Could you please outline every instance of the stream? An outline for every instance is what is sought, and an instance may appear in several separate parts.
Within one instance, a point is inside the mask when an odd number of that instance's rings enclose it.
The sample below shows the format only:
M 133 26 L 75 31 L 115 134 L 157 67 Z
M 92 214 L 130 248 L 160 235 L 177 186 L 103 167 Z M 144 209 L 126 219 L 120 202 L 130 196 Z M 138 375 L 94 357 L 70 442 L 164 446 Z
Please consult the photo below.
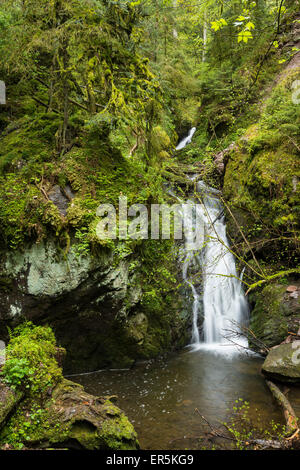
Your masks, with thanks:
M 260 371 L 263 359 L 255 354 L 246 353 L 247 339 L 240 336 L 239 325 L 248 323 L 249 310 L 242 287 L 241 276 L 236 272 L 235 260 L 228 246 L 224 213 L 219 192 L 200 181 L 196 183 L 197 192 L 200 196 L 200 203 L 196 205 L 191 217 L 185 219 L 185 244 L 181 247 L 182 277 L 191 295 L 192 303 L 192 331 L 191 344 L 178 354 L 162 359 L 136 364 L 131 370 L 107 370 L 71 377 L 84 386 L 87 392 L 99 396 L 117 395 L 118 399 L 117 404 L 127 415 L 137 431 L 141 448 L 153 450 L 192 449 L 201 449 L 205 444 L 201 439 L 207 427 L 200 415 L 203 415 L 210 423 L 215 424 L 229 420 L 235 400 L 242 399 L 250 402 L 250 416 L 256 424 L 259 418 L 262 428 L 268 429 L 272 420 L 278 423 L 284 424 L 283 416 L 277 404 L 272 399 Z M 186 248 L 195 236 L 194 221 L 203 228 L 203 242 L 201 250 L 192 251 Z M 296 412 L 300 412 L 300 390 L 291 386 L 289 397 Z M 184 148 L 191 140 L 196 130 L 192 128 L 187 137 L 178 144 L 177 150 Z M 226 447 L 230 448 L 230 441 L 226 441 Z

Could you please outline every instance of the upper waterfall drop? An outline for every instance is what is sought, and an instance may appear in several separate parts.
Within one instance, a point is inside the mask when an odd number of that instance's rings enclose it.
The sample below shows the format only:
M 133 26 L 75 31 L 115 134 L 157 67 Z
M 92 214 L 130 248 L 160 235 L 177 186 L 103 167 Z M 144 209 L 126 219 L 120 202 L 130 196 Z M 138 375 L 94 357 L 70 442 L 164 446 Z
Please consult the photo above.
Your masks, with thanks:
M 196 131 L 196 127 L 193 127 L 189 132 L 188 136 L 181 140 L 178 145 L 177 144 L 176 150 L 180 150 L 184 148 L 187 144 L 191 143 L 192 141 L 193 136 Z
M 191 290 L 193 295 L 193 311 L 192 346 L 196 349 L 204 347 L 215 351 L 221 348 L 225 352 L 238 351 L 238 346 L 247 347 L 247 339 L 242 337 L 230 339 L 232 333 L 239 333 L 239 325 L 247 323 L 249 311 L 248 304 L 243 291 L 241 278 L 237 274 L 235 259 L 230 249 L 226 233 L 226 228 L 223 205 L 220 198 L 220 192 L 206 185 L 203 181 L 198 181 L 195 186 L 201 203 L 194 204 L 193 217 L 184 217 L 185 235 L 185 244 L 183 267 L 182 271 L 184 280 Z M 195 237 L 195 226 L 201 226 L 204 230 L 204 243 L 200 250 L 193 251 L 187 250 L 187 245 L 191 238 Z M 194 127 L 187 137 L 180 142 L 177 148 L 182 149 L 189 143 L 196 130 Z M 199 314 L 203 313 L 203 327 L 200 335 L 198 326 Z M 197 276 L 191 275 L 195 270 L 201 272 L 201 284 Z M 197 175 L 191 178 L 196 179 Z M 203 312 L 200 311 L 203 305 Z

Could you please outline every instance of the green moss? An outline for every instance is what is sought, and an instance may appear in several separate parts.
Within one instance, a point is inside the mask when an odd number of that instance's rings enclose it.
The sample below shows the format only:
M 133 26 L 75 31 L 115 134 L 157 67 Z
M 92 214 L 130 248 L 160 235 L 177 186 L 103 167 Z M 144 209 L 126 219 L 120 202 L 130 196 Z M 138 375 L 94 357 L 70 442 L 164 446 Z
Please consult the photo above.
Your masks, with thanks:
M 96 211 L 100 204 L 109 203 L 118 208 L 120 195 L 127 196 L 129 206 L 135 203 L 147 204 L 150 200 L 160 203 L 166 198 L 163 189 L 163 172 L 164 164 L 147 169 L 140 159 L 125 159 L 117 148 L 113 148 L 107 136 L 98 137 L 96 143 L 89 133 L 83 132 L 78 141 L 78 145 L 59 159 L 50 140 L 50 132 L 46 124 L 51 122 L 52 114 L 36 118 L 32 127 L 26 120 L 24 132 L 34 131 L 34 137 L 23 135 L 19 136 L 20 130 L 13 130 L 2 142 L 3 155 L 12 153 L 10 165 L 5 167 L 5 171 L 0 178 L 0 220 L 1 224 L 0 239 L 1 246 L 16 249 L 24 246 L 27 241 L 41 239 L 50 235 L 64 242 L 64 235 L 67 231 L 71 237 L 79 227 L 87 230 L 87 243 L 91 245 L 101 243 L 95 235 Z M 69 207 L 66 218 L 62 217 L 55 205 L 47 199 L 47 194 L 56 183 L 63 187 L 68 183 L 76 195 Z M 154 132 L 158 158 L 163 161 L 168 158 L 167 150 L 170 145 L 170 139 L 163 129 L 155 127 Z M 43 158 L 35 152 L 34 142 L 36 142 L 36 151 L 41 151 L 45 141 L 49 148 Z M 33 152 L 27 156 L 24 142 L 30 142 L 33 138 Z M 54 121 L 53 128 L 58 124 Z
M 58 447 L 69 448 L 127 450 L 133 450 L 138 447 L 137 436 L 132 425 L 123 413 L 107 399 L 102 399 L 94 397 L 85 393 L 82 386 L 64 379 L 55 358 L 56 349 L 54 336 L 51 328 L 41 327 L 35 327 L 31 324 L 26 324 L 16 329 L 7 348 L 7 360 L 3 373 L 4 381 L 12 386 L 18 388 L 16 392 L 0 382 L 0 421 L 1 425 L 0 438 L 0 446 L 9 445 L 14 449 L 31 448 L 47 448 Z
M 271 347 L 280 343 L 288 336 L 288 331 L 297 332 L 298 328 L 298 323 L 293 321 L 298 319 L 299 311 L 299 307 L 297 312 L 294 309 L 287 299 L 285 299 L 286 285 L 271 284 L 262 289 L 262 291 L 255 294 L 255 306 L 251 314 L 251 318 L 250 327 L 256 337 L 263 341 L 263 342 L 267 347 Z
M 103 423 L 102 430 L 100 436 L 104 443 L 107 448 L 114 450 L 131 450 L 135 449 L 138 445 L 136 439 L 136 435 L 133 427 L 124 414 L 118 411 L 118 416 L 116 416 L 116 410 L 112 410 L 114 418 L 115 419 L 107 420 Z M 108 415 L 112 412 L 108 410 Z
M 6 136 L 2 137 L 1 141 L 0 158 L 0 172 L 4 172 L 13 171 L 27 162 L 37 162 L 41 163 L 48 160 L 51 155 L 53 147 L 55 143 L 55 134 L 61 121 L 57 114 L 51 113 L 38 113 L 33 117 L 25 116 L 20 120 L 14 123 L 11 128 L 17 128 L 14 132 L 8 127 L 6 131 Z
M 299 236 L 300 191 L 299 182 L 300 174 L 298 156 L 300 140 L 295 127 L 299 128 L 300 118 L 299 105 L 294 104 L 292 100 L 292 84 L 299 76 L 299 72 L 291 71 L 275 87 L 269 99 L 265 102 L 259 122 L 255 125 L 250 127 L 238 144 L 238 148 L 231 156 L 226 171 L 224 182 L 224 194 L 233 206 L 242 210 L 247 214 L 248 220 L 243 227 L 248 240 L 256 242 L 260 239 L 274 239 L 273 247 L 266 251 L 269 255 L 271 261 L 280 262 L 286 265 L 296 265 L 299 254 L 296 241 Z M 273 254 L 276 246 L 276 260 Z
M 43 447 L 44 443 L 48 444 L 62 442 L 69 437 L 69 430 L 67 424 L 62 423 L 58 420 L 55 422 L 50 411 L 51 399 L 42 406 L 31 399 L 27 399 L 19 407 L 7 424 L 0 433 L 0 444 L 8 444 L 17 449 L 25 447 L 32 447 L 36 446 Z
M 23 397 L 23 393 L 20 391 L 16 391 L 11 389 L 2 383 L 0 381 L 0 429 L 4 423 L 7 418 L 14 410 Z
M 99 437 L 96 427 L 86 421 L 77 421 L 73 424 L 69 434 L 68 432 L 66 438 L 75 440 L 85 449 L 90 450 L 94 450 L 99 449 L 99 443 L 101 440 Z

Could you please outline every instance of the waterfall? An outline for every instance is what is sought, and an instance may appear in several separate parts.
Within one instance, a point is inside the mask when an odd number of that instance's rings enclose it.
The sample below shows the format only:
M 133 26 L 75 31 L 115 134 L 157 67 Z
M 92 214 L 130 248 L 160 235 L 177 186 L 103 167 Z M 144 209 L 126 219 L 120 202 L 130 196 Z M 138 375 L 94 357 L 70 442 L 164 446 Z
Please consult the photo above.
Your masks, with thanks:
M 247 322 L 249 313 L 248 306 L 242 287 L 242 279 L 238 276 L 234 257 L 230 250 L 228 239 L 226 233 L 226 228 L 223 205 L 220 199 L 220 192 L 208 186 L 200 180 L 196 185 L 197 192 L 201 202 L 188 201 L 188 204 L 193 204 L 192 216 L 184 216 L 185 238 L 184 258 L 182 271 L 183 279 L 192 292 L 193 298 L 192 345 L 197 349 L 204 347 L 215 350 L 222 348 L 224 352 L 238 350 L 236 345 L 243 347 L 248 345 L 246 338 L 238 337 L 234 334 L 239 332 L 239 326 Z M 203 226 L 204 234 L 204 243 L 200 250 L 191 251 L 186 248 L 191 239 L 195 238 L 195 227 Z M 201 334 L 198 327 L 199 317 L 202 313 L 203 317 L 203 326 Z M 187 142 L 186 138 L 179 145 Z M 230 338 L 232 331 L 235 338 Z
M 194 126 L 189 132 L 188 136 L 186 137 L 177 145 L 176 150 L 180 150 L 184 148 L 187 144 L 191 143 L 192 139 L 193 136 L 196 130 L 196 129 Z

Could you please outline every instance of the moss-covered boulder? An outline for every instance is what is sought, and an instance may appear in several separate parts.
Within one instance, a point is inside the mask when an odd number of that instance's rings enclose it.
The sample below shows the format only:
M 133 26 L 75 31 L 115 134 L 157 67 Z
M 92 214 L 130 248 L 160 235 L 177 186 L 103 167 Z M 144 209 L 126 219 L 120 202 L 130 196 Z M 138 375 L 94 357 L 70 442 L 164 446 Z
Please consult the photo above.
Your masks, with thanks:
M 0 381 L 0 447 L 18 449 L 25 448 L 52 448 L 85 449 L 91 450 L 98 449 L 133 450 L 139 447 L 136 434 L 133 427 L 122 411 L 107 398 L 95 397 L 86 393 L 81 385 L 76 384 L 63 378 L 62 371 L 57 362 L 57 348 L 55 338 L 50 328 L 38 327 L 28 323 L 14 331 L 7 349 L 7 358 Z
M 300 325 L 300 296 L 287 292 L 287 285 L 273 284 L 269 284 L 259 292 L 257 292 L 253 298 L 255 302 L 255 306 L 251 314 L 250 327 L 256 337 L 264 343 L 268 347 L 272 347 L 279 344 L 287 337 L 289 332 L 297 333 Z M 300 290 L 300 282 L 293 282 L 298 285 Z
M 3 427 L 0 436 L 0 446 L 10 445 L 14 448 L 53 448 L 79 449 L 96 450 L 102 449 L 125 450 L 134 450 L 139 448 L 136 433 L 131 423 L 121 410 L 106 398 L 95 397 L 85 393 L 83 387 L 64 379 L 57 384 L 48 400 L 41 404 L 37 398 L 24 399 L 18 406 L 13 414 Z M 6 406 L 5 400 L 2 406 Z
M 23 397 L 23 392 L 20 390 L 14 390 L 4 383 L 0 381 L 0 429 L 5 422 L 7 418 L 13 411 L 17 406 Z
M 265 360 L 262 367 L 262 371 L 266 376 L 285 382 L 300 382 L 300 340 L 287 344 L 282 344 L 278 346 L 272 348 Z

